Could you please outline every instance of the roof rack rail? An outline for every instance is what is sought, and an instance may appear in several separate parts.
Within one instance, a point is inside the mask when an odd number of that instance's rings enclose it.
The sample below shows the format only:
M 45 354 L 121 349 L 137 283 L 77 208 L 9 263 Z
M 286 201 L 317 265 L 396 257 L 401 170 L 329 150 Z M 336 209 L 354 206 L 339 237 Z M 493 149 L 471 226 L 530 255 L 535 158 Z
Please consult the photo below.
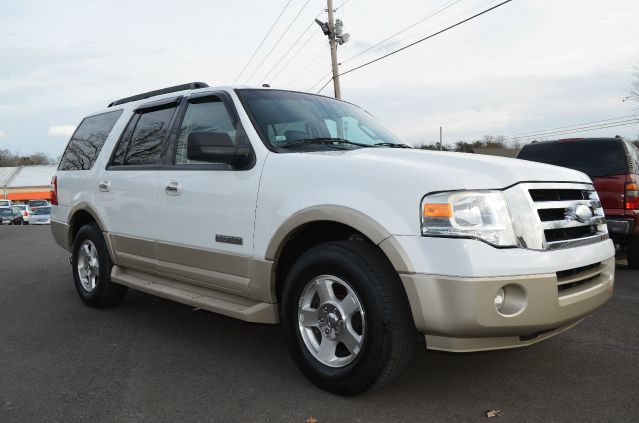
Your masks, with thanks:
M 189 83 L 173 86 L 152 91 L 147 92 L 124 98 L 112 102 L 107 106 L 110 107 L 130 102 L 144 99 L 163 94 L 180 91 L 196 89 L 209 87 L 209 85 L 203 82 L 193 82 Z

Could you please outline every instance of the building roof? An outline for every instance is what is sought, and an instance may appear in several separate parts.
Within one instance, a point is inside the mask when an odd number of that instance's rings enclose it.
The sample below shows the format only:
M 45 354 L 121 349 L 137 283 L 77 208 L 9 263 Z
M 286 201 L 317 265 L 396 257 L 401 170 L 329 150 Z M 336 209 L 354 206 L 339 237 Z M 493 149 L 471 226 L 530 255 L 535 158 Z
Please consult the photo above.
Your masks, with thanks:
M 0 167 L 0 187 L 5 187 L 5 186 L 13 176 L 19 169 L 18 167 Z
M 52 178 L 56 172 L 57 166 L 53 165 L 43 165 L 41 166 L 27 166 L 16 168 L 0 168 L 0 187 L 14 188 L 25 187 L 38 187 L 49 186 Z M 14 172 L 6 172 L 7 176 L 3 179 L 2 176 L 5 172 L 5 169 L 14 169 Z

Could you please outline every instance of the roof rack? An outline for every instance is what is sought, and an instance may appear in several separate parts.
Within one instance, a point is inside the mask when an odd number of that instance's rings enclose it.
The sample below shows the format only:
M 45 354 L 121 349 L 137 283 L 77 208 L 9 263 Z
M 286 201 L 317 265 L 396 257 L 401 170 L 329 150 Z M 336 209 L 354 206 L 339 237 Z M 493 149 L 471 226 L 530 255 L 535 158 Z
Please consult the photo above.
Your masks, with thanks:
M 189 83 L 173 86 L 152 91 L 147 92 L 124 98 L 112 102 L 107 106 L 110 107 L 130 102 L 144 99 L 152 97 L 163 94 L 180 91 L 196 89 L 209 87 L 209 85 L 203 82 L 192 82 Z

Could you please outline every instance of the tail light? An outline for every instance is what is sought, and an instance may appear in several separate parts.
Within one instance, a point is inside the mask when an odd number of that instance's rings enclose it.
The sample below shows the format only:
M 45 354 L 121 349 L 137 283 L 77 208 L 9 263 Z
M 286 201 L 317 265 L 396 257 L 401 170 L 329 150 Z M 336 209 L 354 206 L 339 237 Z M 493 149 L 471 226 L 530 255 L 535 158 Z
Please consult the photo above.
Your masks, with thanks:
M 58 205 L 57 188 L 57 176 L 53 175 L 51 182 L 51 193 L 50 191 L 51 203 L 53 205 Z
M 26 210 L 24 211 L 23 212 L 23 216 L 28 216 L 28 212 Z
M 625 210 L 639 210 L 639 185 L 634 182 L 629 182 L 624 186 L 626 187 L 625 194 Z

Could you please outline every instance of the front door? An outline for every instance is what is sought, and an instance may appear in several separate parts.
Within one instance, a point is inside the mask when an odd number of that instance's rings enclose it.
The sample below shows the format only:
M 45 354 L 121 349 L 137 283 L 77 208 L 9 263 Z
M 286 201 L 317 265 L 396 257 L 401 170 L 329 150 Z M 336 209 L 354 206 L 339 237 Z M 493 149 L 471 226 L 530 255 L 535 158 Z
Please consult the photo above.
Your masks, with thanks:
M 249 143 L 229 97 L 225 93 L 214 94 L 208 93 L 189 98 L 182 110 L 181 120 L 172 147 L 170 163 L 159 172 L 157 197 L 162 207 L 159 213 L 159 237 L 157 246 L 158 266 L 161 271 L 184 281 L 239 295 L 247 295 L 253 244 L 254 219 L 261 166 L 261 162 L 255 159 L 249 164 L 237 169 L 230 165 L 189 160 L 187 156 L 187 140 L 191 132 L 215 132 L 218 139 L 223 138 L 232 144 Z

